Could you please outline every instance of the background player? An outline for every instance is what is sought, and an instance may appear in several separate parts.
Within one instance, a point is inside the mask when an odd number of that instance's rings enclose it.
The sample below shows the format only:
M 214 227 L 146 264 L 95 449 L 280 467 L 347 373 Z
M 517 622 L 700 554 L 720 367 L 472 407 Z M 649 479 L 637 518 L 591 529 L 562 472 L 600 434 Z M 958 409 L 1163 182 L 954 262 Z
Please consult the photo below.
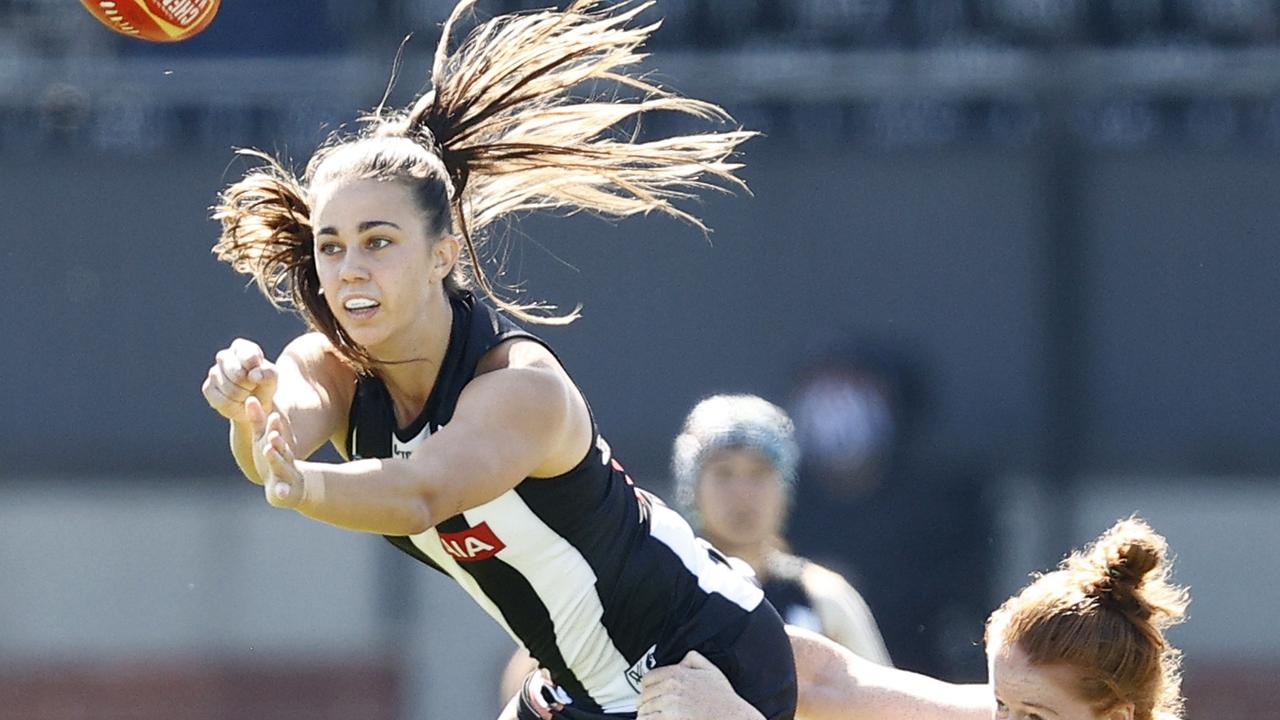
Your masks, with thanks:
M 673 446 L 672 463 L 677 499 L 699 533 L 727 555 L 741 559 L 751 566 L 767 597 L 788 624 L 819 632 L 869 660 L 888 666 L 892 661 L 869 608 L 859 593 L 839 575 L 807 559 L 787 553 L 783 534 L 796 484 L 799 455 L 793 422 L 782 409 L 756 395 L 716 395 L 702 400 L 689 413 Z
M 859 720 L 888 717 L 910 720 L 1012 718 L 1023 720 L 1173 720 L 1181 714 L 1180 653 L 1165 638 L 1166 628 L 1182 620 L 1189 597 L 1186 589 L 1171 584 L 1167 542 L 1140 519 L 1121 520 L 1084 550 L 1074 552 L 1054 571 L 1041 576 L 1003 604 L 988 620 L 986 639 L 991 685 L 954 685 L 909 672 L 875 666 L 816 635 L 798 630 L 791 631 L 801 689 L 798 716 L 812 720 Z M 693 653 L 679 665 L 661 669 L 645 678 L 639 716 L 643 720 L 686 720 L 709 717 L 736 720 L 758 717 L 734 696 L 717 670 Z

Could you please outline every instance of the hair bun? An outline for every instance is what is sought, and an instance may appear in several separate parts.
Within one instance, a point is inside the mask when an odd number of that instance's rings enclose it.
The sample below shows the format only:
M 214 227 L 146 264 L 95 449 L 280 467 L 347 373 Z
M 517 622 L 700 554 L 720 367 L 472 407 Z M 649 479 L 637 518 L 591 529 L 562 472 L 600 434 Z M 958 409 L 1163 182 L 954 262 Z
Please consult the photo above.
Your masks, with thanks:
M 1112 602 L 1127 611 L 1142 611 L 1146 604 L 1137 595 L 1149 575 L 1164 567 L 1167 548 L 1164 538 L 1154 532 L 1146 522 L 1134 517 L 1119 522 L 1098 540 L 1093 547 L 1089 572 L 1094 576 L 1087 584 L 1087 593 L 1100 600 Z

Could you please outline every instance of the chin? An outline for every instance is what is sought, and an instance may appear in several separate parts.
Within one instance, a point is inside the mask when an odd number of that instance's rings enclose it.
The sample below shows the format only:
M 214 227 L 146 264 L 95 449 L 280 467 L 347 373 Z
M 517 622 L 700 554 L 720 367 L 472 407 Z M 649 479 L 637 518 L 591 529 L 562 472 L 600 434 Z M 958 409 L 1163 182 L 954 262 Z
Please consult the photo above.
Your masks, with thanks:
M 344 326 L 344 330 L 350 339 L 370 354 L 376 357 L 377 353 L 376 348 L 387 340 L 386 333 L 374 328 L 366 327 L 359 327 L 353 328 Z

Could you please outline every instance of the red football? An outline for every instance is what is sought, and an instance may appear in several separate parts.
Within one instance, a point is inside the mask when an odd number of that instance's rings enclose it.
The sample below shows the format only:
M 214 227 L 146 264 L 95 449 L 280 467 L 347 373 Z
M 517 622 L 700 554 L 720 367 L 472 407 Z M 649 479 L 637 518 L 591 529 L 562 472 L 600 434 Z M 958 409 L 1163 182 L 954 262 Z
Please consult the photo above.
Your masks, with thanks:
M 175 42 L 187 39 L 202 31 L 212 20 L 219 6 L 219 0 L 81 0 L 82 5 L 107 27 L 128 36 L 155 42 Z

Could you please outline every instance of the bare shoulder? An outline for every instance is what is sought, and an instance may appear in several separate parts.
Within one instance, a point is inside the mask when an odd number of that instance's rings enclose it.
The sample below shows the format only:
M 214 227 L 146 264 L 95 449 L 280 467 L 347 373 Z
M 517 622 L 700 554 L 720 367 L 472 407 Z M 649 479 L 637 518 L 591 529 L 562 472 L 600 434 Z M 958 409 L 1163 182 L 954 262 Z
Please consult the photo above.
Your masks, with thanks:
M 538 460 L 529 477 L 556 477 L 578 465 L 589 450 L 593 439 L 592 423 L 585 399 L 553 353 L 541 343 L 523 338 L 516 338 L 497 345 L 482 358 L 474 377 L 460 396 L 456 418 L 464 415 L 500 424 L 501 428 L 539 447 Z
M 802 572 L 802 582 L 806 590 L 812 593 L 826 597 L 845 596 L 856 591 L 843 575 L 810 560 L 804 560 Z
M 542 343 L 526 338 L 512 338 L 496 345 L 482 356 L 475 374 L 480 375 L 496 370 L 526 368 L 551 370 L 563 374 L 567 379 L 567 374 L 554 354 Z
M 356 380 L 356 373 L 344 360 L 328 338 L 320 332 L 312 332 L 300 336 L 291 341 L 283 350 L 280 357 L 281 363 L 293 365 L 300 377 L 337 404 L 349 404 Z
M 551 409 L 578 395 L 576 387 L 555 356 L 541 343 L 524 338 L 515 338 L 500 343 L 486 353 L 477 366 L 474 380 L 468 385 L 468 389 L 489 388 L 501 388 L 503 398 L 510 403 L 520 403 L 522 398 L 532 407 Z M 548 401 L 557 399 L 561 402 L 548 405 Z

